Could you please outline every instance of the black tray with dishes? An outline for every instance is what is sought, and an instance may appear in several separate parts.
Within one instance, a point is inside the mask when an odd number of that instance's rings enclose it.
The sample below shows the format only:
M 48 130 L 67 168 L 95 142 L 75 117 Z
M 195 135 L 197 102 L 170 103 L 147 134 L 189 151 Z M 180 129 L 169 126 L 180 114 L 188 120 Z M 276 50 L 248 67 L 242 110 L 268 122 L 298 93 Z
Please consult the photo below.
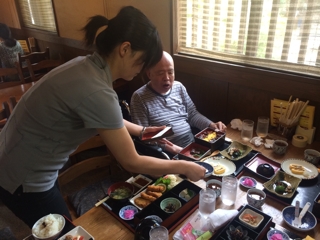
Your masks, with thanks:
M 187 218 L 198 207 L 199 201 L 199 193 L 201 188 L 191 182 L 187 180 L 183 180 L 171 189 L 166 192 L 159 198 L 146 207 L 142 209 L 138 209 L 138 213 L 135 214 L 133 220 L 125 220 L 119 217 L 119 213 L 120 209 L 125 206 L 134 206 L 130 200 L 122 201 L 116 201 L 112 199 L 109 199 L 102 204 L 103 207 L 119 221 L 132 232 L 135 233 L 135 230 L 138 225 L 144 218 L 152 215 L 156 215 L 162 219 L 161 225 L 165 226 L 168 230 L 170 232 L 179 224 Z M 181 207 L 173 213 L 167 213 L 160 208 L 161 201 L 170 197 L 178 199 L 181 203 Z M 192 199 L 187 200 L 178 195 L 185 189 L 191 189 L 195 194 L 190 198 Z
M 232 162 L 236 165 L 236 169 L 234 173 L 232 173 L 236 176 L 238 176 L 240 172 L 244 169 L 244 165 L 255 157 L 259 152 L 255 150 L 251 150 L 246 156 L 239 160 Z M 226 149 L 230 146 L 231 142 L 227 141 L 223 141 L 225 142 L 216 150 L 222 151 Z M 172 158 L 177 160 L 180 159 L 184 159 L 178 156 L 180 155 L 177 154 Z M 215 156 L 218 157 L 224 157 L 220 154 L 219 154 Z M 207 158 L 205 157 L 200 160 Z M 220 177 L 215 177 L 218 178 Z
M 187 180 L 183 180 L 175 186 L 170 190 L 162 195 L 162 196 L 140 211 L 134 216 L 134 222 L 136 226 L 142 219 L 148 216 L 153 215 L 159 216 L 162 220 L 161 225 L 165 226 L 168 230 L 170 232 L 175 229 L 175 227 L 188 217 L 198 206 L 199 202 L 199 193 L 201 189 L 200 187 Z M 174 198 L 179 200 L 181 204 L 181 207 L 177 209 L 172 213 L 168 213 L 160 207 L 161 202 L 168 198 Z M 186 189 L 188 189 L 194 192 L 194 194 L 191 198 L 187 200 L 180 195 L 181 192 Z
M 195 142 L 208 147 L 211 149 L 211 153 L 212 152 L 218 149 L 224 144 L 226 133 L 219 131 L 217 131 L 209 127 L 207 127 L 198 133 L 194 135 Z
M 218 233 L 213 235 L 212 240 L 214 239 L 221 240 L 229 240 L 227 231 L 231 232 L 230 231 L 232 225 L 234 228 L 241 227 L 242 231 L 247 231 L 247 236 L 254 240 L 262 240 L 266 235 L 270 228 L 274 226 L 274 224 L 272 221 L 272 217 L 261 211 L 248 205 L 244 205 L 243 207 L 239 209 L 239 212 L 236 217 L 233 218 L 225 227 L 218 231 Z M 247 210 L 249 210 L 254 212 L 262 216 L 264 218 L 256 228 L 252 227 L 247 224 L 243 223 L 240 219 L 241 214 Z

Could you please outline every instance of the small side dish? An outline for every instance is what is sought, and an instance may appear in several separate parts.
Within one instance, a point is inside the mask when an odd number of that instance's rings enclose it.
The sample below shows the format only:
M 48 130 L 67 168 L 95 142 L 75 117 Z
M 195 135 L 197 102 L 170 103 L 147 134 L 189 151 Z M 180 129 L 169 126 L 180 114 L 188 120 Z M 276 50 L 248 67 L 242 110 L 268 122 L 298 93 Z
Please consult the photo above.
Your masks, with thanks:
M 192 190 L 185 188 L 187 189 L 182 190 L 179 194 L 179 197 L 186 201 L 189 201 L 191 198 L 195 196 L 195 192 Z
M 285 233 L 279 230 L 276 229 L 272 229 L 268 231 L 267 235 L 267 239 L 270 240 L 290 240 L 289 236 Z
M 252 188 L 256 187 L 257 183 L 257 182 L 254 178 L 247 176 L 242 176 L 239 181 L 242 186 L 248 188 Z
M 77 226 L 67 233 L 58 239 L 59 240 L 94 240 L 94 237 L 88 233 L 85 229 L 80 226 Z
M 248 235 L 248 231 L 244 229 L 239 225 L 240 226 L 235 227 L 232 225 L 230 225 L 228 229 L 226 231 L 228 238 L 229 239 L 231 240 L 235 239 L 240 240 L 245 240 L 252 239 L 247 236 Z
M 251 227 L 256 228 L 260 225 L 264 218 L 262 215 L 250 209 L 245 209 L 241 214 L 239 217 L 240 221 L 241 221 L 247 225 L 249 225 Z
M 122 207 L 119 212 L 119 215 L 122 219 L 127 220 L 131 220 L 135 217 L 134 216 L 138 211 L 138 210 L 135 206 L 129 205 Z
M 178 199 L 174 198 L 170 198 L 172 197 L 168 198 L 167 198 L 161 201 L 160 206 L 160 208 L 164 211 L 168 213 L 173 213 L 177 211 L 181 206 L 181 203 Z
M 227 158 L 231 160 L 236 161 L 243 158 L 249 154 L 251 152 L 252 148 L 249 146 L 236 141 L 233 141 L 228 148 L 220 152 L 220 154 Z

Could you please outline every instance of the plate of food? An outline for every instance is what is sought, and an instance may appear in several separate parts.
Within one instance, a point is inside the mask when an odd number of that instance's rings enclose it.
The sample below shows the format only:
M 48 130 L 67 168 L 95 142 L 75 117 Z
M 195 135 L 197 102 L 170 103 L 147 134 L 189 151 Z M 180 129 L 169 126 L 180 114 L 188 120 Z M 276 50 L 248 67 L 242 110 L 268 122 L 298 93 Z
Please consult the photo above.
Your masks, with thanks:
M 149 185 L 142 191 L 129 200 L 131 201 L 130 202 L 139 209 L 141 210 L 147 206 L 152 202 L 161 197 L 164 193 L 172 188 L 182 181 L 182 178 L 172 174 L 170 174 L 163 177 L 161 177 L 156 180 L 154 184 L 150 185 Z
M 235 164 L 231 161 L 227 159 L 219 157 L 210 157 L 203 161 L 206 163 L 210 164 L 213 168 L 213 170 L 212 175 L 217 176 L 224 176 L 233 174 L 235 172 L 236 168 Z
M 220 152 L 220 154 L 229 159 L 233 161 L 236 161 L 241 159 L 249 154 L 252 149 L 250 146 L 242 144 L 242 143 L 235 141 L 233 141 L 229 146 L 228 148 Z
M 301 181 L 301 179 L 282 171 L 278 171 L 274 176 L 273 178 L 263 184 L 264 188 L 268 191 L 280 197 L 286 198 L 290 198 L 293 196 Z
M 301 179 L 313 179 L 317 177 L 319 173 L 318 174 L 318 169 L 312 164 L 304 160 L 300 159 L 287 159 L 281 164 L 281 168 L 282 168 L 284 172 L 291 175 Z

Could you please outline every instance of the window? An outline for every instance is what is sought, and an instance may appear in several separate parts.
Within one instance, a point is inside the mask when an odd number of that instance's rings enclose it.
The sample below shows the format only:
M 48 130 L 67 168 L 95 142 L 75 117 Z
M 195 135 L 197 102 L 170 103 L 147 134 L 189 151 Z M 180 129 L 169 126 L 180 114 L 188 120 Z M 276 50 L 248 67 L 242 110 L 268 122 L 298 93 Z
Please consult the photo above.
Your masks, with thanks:
M 27 27 L 53 32 L 57 33 L 55 22 L 53 10 L 52 1 L 50 0 L 19 0 L 19 5 L 23 21 L 24 26 Z
M 183 53 L 228 61 L 296 72 L 312 75 L 320 76 L 320 0 L 177 0 L 177 51 Z

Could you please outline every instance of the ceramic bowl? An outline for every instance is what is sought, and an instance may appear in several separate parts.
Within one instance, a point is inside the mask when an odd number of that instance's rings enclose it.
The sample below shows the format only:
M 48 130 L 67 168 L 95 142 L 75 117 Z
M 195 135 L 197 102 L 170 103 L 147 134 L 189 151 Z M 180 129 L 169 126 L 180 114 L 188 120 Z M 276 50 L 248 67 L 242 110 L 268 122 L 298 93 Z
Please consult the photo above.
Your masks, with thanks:
M 286 141 L 280 140 L 275 140 L 273 144 L 273 152 L 279 155 L 281 155 L 285 154 L 287 150 L 288 144 Z
M 295 207 L 293 206 L 286 206 L 282 211 L 282 216 L 284 220 L 289 226 L 298 231 L 300 231 L 304 232 L 309 231 L 315 228 L 317 224 L 317 220 L 313 214 L 309 211 L 308 210 L 303 218 L 302 218 L 300 227 L 296 227 L 292 225 L 293 220 L 294 222 L 295 217 L 294 212 L 295 214 Z M 300 213 L 302 209 L 300 207 Z
M 220 152 L 220 154 L 229 159 L 235 161 L 239 160 L 246 156 L 251 152 L 252 148 L 250 146 L 242 144 L 242 143 L 235 141 L 233 141 L 228 148 Z M 230 155 L 230 151 L 232 148 L 240 150 L 241 154 L 242 155 L 238 156 Z
M 257 184 L 257 182 L 254 178 L 247 176 L 242 176 L 239 180 L 240 185 L 241 185 L 246 188 L 255 188 Z
M 278 234 L 281 235 L 282 239 L 283 240 L 290 240 L 289 236 L 285 233 L 279 230 L 275 229 L 272 229 L 268 231 L 267 234 L 267 239 L 270 240 L 271 240 L 271 238 L 274 234 Z
M 107 194 L 114 200 L 118 201 L 125 202 L 130 198 L 132 197 L 134 190 L 134 186 L 131 184 L 127 182 L 123 181 L 124 182 L 118 182 L 111 185 L 108 189 Z M 122 197 L 122 196 L 118 194 L 114 194 L 121 189 L 127 189 L 128 193 L 126 196 L 127 197 Z
M 32 234 L 35 240 L 53 240 L 57 238 L 61 233 L 65 225 L 65 219 L 62 215 L 58 214 L 49 214 L 41 218 L 33 225 L 32 230 Z M 54 218 L 58 221 L 60 221 L 60 227 L 58 231 L 59 232 L 55 232 L 51 235 L 45 237 L 37 235 L 36 228 L 38 227 L 42 228 L 42 224 L 47 222 L 52 216 Z M 51 215 L 51 217 L 49 217 L 49 215 Z
M 263 184 L 264 188 L 270 192 L 280 197 L 287 198 L 292 198 L 301 181 L 301 179 L 281 171 L 278 171 L 271 179 Z M 291 192 L 287 192 L 281 193 L 276 189 L 277 184 L 282 181 L 283 181 L 290 184 L 291 186 Z
M 309 162 L 315 165 L 317 165 L 320 159 L 320 152 L 317 151 L 313 149 L 306 149 L 304 152 L 304 159 Z
M 135 235 L 134 239 L 137 240 L 145 240 L 149 239 L 149 231 L 153 228 L 157 226 L 160 226 L 160 223 L 157 221 L 153 219 L 149 218 L 144 218 L 137 226 L 135 230 Z
M 266 195 L 262 190 L 254 188 L 250 188 L 247 192 L 247 201 L 250 206 L 257 208 L 261 208 L 264 203 L 265 203 Z
M 124 220 L 131 220 L 133 219 L 135 214 L 138 213 L 138 209 L 135 206 L 129 205 L 122 207 L 119 212 L 119 216 Z
M 206 169 L 205 178 L 210 177 L 212 175 L 213 171 L 213 167 L 208 163 L 199 161 L 196 161 L 194 162 L 202 166 Z
M 218 198 L 221 194 L 222 182 L 218 180 L 214 179 L 210 179 L 212 180 L 208 180 L 206 183 L 206 188 L 210 188 L 214 190 L 216 193 L 216 198 Z
M 264 163 L 259 165 L 258 164 L 258 168 L 257 166 L 256 172 L 263 176 L 268 178 L 273 176 L 275 173 L 274 169 L 271 165 L 267 163 Z
M 181 202 L 179 200 L 175 198 L 174 198 L 171 197 L 167 198 L 161 201 L 160 206 L 161 209 L 167 213 L 173 213 L 178 210 L 181 206 Z

